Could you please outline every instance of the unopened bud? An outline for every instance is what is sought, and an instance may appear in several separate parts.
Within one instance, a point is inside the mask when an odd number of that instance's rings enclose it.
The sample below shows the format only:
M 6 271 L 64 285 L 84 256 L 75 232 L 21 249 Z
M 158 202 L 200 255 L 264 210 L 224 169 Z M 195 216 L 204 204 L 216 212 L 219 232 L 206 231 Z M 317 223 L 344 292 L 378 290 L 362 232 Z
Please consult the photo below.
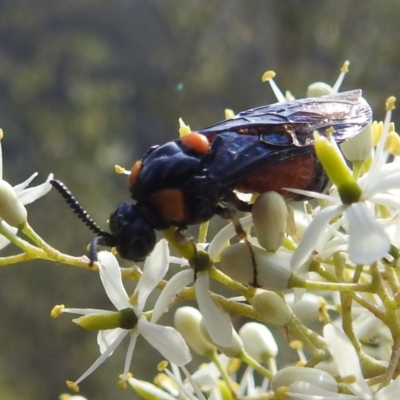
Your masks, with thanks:
M 221 345 L 214 344 L 219 351 L 224 354 L 228 357 L 233 358 L 240 358 L 243 351 L 243 343 L 241 339 L 232 326 L 232 345 L 228 347 L 225 347 Z M 208 341 L 213 342 L 208 332 L 203 320 L 202 319 L 200 326 L 201 332 Z
M 9 183 L 3 180 L 0 180 L 0 217 L 11 226 L 18 228 L 22 228 L 25 224 L 27 220 L 27 213 L 26 209 L 19 199 L 18 199 L 14 189 Z
M 279 295 L 274 292 L 262 290 L 259 290 L 251 300 L 251 304 L 252 304 L 255 311 L 265 322 L 271 323 L 277 326 L 283 327 L 289 324 L 293 318 L 293 314 L 285 302 Z
M 308 86 L 306 96 L 309 97 L 318 97 L 330 94 L 332 93 L 332 87 L 329 85 L 323 82 L 316 82 L 314 83 L 313 83 Z
M 296 382 L 306 382 L 313 385 L 330 392 L 337 393 L 338 391 L 338 386 L 336 381 L 331 375 L 324 371 L 317 369 L 313 368 L 290 366 L 280 370 L 280 371 L 275 374 L 271 382 L 271 386 L 274 391 L 281 387 L 288 387 L 292 384 Z
M 362 131 L 355 136 L 340 145 L 340 147 L 345 157 L 350 161 L 354 162 L 359 161 L 363 161 L 367 159 L 371 156 L 373 145 L 372 120 Z M 362 97 L 359 101 L 367 104 L 366 100 Z
M 187 343 L 194 351 L 200 355 L 209 355 L 214 353 L 214 347 L 211 342 L 206 339 L 202 332 L 200 328 L 200 324 L 202 319 L 201 313 L 196 309 L 192 307 L 182 307 L 177 309 L 174 316 L 174 323 L 175 327 L 182 336 Z
M 276 343 L 269 329 L 265 325 L 255 322 L 249 322 L 242 326 L 239 332 L 239 335 L 243 341 L 244 347 L 247 353 L 258 362 L 266 362 L 270 358 L 275 358 L 278 353 L 278 348 Z
M 233 279 L 244 284 L 248 284 L 254 281 L 254 272 L 257 271 L 257 283 L 260 287 L 271 290 L 279 291 L 287 289 L 292 273 L 289 265 L 289 261 L 280 256 L 266 251 L 257 247 L 251 246 L 251 250 L 246 243 L 237 243 L 226 248 L 221 254 L 221 270 Z M 255 256 L 253 261 L 252 252 Z
M 255 231 L 255 234 L 261 246 L 266 250 L 274 252 L 282 245 L 285 238 L 288 212 L 286 204 L 282 196 L 275 192 L 267 192 L 260 195 L 252 207 L 252 214 Z

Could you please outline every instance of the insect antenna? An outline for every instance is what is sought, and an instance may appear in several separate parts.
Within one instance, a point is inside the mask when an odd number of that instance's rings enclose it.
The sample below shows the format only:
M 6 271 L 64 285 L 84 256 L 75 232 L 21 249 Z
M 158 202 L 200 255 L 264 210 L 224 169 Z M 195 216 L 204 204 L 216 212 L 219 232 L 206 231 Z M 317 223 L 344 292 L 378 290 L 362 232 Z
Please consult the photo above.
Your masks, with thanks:
M 113 235 L 101 229 L 93 220 L 87 212 L 79 203 L 69 190 L 61 181 L 55 180 L 51 180 L 50 184 L 59 192 L 71 209 L 86 226 L 93 232 L 100 237 L 112 239 Z

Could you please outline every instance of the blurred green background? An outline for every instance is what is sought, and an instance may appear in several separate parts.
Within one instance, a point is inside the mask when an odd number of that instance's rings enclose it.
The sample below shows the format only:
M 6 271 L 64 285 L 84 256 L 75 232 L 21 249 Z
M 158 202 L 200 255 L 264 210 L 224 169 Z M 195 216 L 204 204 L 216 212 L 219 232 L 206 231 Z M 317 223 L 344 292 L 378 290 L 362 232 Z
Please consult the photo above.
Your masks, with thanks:
M 302 0 L 202 0 L 114 0 L 0 0 L 0 125 L 4 130 L 4 178 L 12 184 L 19 183 L 36 170 L 40 174 L 36 182 L 42 182 L 50 171 L 66 183 L 90 214 L 104 227 L 109 215 L 119 203 L 129 199 L 125 178 L 114 174 L 113 166 L 117 163 L 128 168 L 152 145 L 175 139 L 180 116 L 194 129 L 222 120 L 226 106 L 238 111 L 276 101 L 269 86 L 260 82 L 261 74 L 271 68 L 277 72 L 277 81 L 282 90 L 290 89 L 296 97 L 304 97 L 308 84 L 321 80 L 333 84 L 345 59 L 351 60 L 350 71 L 341 90 L 361 88 L 375 110 L 377 118 L 383 118 L 385 98 L 390 95 L 399 96 L 398 74 L 400 62 L 400 3 L 396 0 L 377 1 L 331 0 L 320 1 Z M 95 333 L 82 330 L 73 324 L 68 314 L 55 320 L 48 316 L 53 305 L 62 303 L 72 307 L 112 308 L 95 273 L 45 262 L 32 262 L 1 268 L 0 276 L 0 399 L 54 399 L 65 390 L 65 379 L 77 379 L 98 356 Z M 93 236 L 71 213 L 55 191 L 28 207 L 30 223 L 43 238 L 60 250 L 75 255 L 82 255 Z M 115 385 L 118 374 L 122 372 L 126 346 L 125 342 L 103 366 L 81 384 L 81 393 L 92 400 L 137 398 L 130 390 L 120 392 Z M 151 379 L 161 358 L 141 339 L 135 351 L 131 370 L 138 379 Z M 13 254 L 18 250 L 9 246 L 2 254 Z

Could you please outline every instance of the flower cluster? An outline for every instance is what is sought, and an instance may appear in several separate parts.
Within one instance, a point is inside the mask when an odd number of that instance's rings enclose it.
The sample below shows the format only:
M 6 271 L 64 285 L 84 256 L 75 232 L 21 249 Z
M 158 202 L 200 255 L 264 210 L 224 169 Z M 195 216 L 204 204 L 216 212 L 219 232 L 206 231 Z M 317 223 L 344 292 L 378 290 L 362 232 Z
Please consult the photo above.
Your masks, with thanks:
M 301 202 L 289 202 L 276 192 L 262 193 L 254 199 L 237 192 L 239 198 L 252 203 L 252 213 L 227 225 L 209 243 L 205 243 L 206 224 L 201 227 L 198 244 L 178 241 L 175 229 L 169 229 L 134 278 L 139 281 L 132 295 L 128 294 L 123 284 L 123 276 L 116 257 L 110 252 L 99 252 L 97 266 L 104 289 L 116 310 L 80 309 L 57 306 L 52 311 L 53 318 L 65 313 L 79 314 L 74 322 L 83 328 L 98 331 L 99 358 L 77 380 L 66 382 L 71 390 L 78 391 L 80 383 L 111 355 L 126 337 L 129 341 L 120 382 L 120 387 L 130 387 L 144 398 L 159 399 L 270 398 L 285 400 L 306 399 L 395 399 L 400 389 L 398 367 L 400 360 L 400 321 L 398 313 L 400 298 L 399 268 L 400 256 L 400 141 L 390 117 L 396 100 L 390 97 L 386 103 L 386 116 L 383 122 L 369 121 L 360 134 L 339 146 L 329 131 L 323 135 L 315 131 L 313 138 L 316 162 L 321 164 L 332 185 L 325 194 L 286 187 L 284 191 L 306 198 Z M 27 193 L 0 180 L 1 233 L 31 256 L 76 265 L 86 260 L 70 258 L 55 251 L 33 232 L 26 220 Z M 136 341 L 139 334 L 160 353 L 159 372 L 153 383 L 140 380 L 129 373 Z M 318 82 L 309 86 L 307 96 L 314 97 L 338 92 L 348 67 L 346 62 L 334 87 Z M 280 103 L 293 99 L 290 93 L 282 94 L 273 79 L 275 74 L 269 70 L 262 79 L 269 82 Z M 191 352 L 206 358 L 208 363 L 190 374 L 185 366 L 192 360 Z M 292 354 L 285 358 L 275 339 L 278 332 L 290 344 Z M 161 316 L 180 303 L 174 314 L 174 326 L 165 326 L 159 323 Z M 211 279 L 230 289 L 235 297 L 227 297 L 211 290 Z M 155 288 L 162 289 L 152 310 L 145 310 L 147 298 Z M 22 230 L 36 245 L 22 241 L 7 223 Z M 165 277 L 171 262 L 183 268 L 167 281 Z M 238 327 L 234 316 L 241 316 L 250 320 Z M 241 241 L 235 238 L 239 225 L 246 233 Z M 50 188 L 47 182 L 34 197 L 44 194 Z M 186 306 L 184 300 L 196 300 L 197 308 Z M 181 121 L 181 135 L 189 133 L 190 129 Z M 180 257 L 169 255 L 169 244 L 179 253 Z M 274 335 L 267 326 L 274 327 Z

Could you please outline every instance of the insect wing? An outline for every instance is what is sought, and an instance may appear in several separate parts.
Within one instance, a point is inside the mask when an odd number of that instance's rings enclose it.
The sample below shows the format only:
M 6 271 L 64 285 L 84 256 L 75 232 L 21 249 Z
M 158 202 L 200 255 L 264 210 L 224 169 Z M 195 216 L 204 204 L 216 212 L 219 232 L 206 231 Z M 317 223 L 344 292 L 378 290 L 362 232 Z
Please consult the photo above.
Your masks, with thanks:
M 372 120 L 372 112 L 366 101 L 360 101 L 361 95 L 361 90 L 354 90 L 348 92 L 269 105 L 242 112 L 230 119 L 198 131 L 210 137 L 212 145 L 210 154 L 204 162 L 207 166 L 206 179 L 198 184 L 216 186 L 222 190 L 234 186 L 242 179 L 272 165 L 278 164 L 290 159 L 314 154 L 312 133 L 316 130 L 323 134 L 331 126 L 334 130 L 333 136 L 338 143 L 358 134 Z
M 333 127 L 335 131 L 333 135 L 337 142 L 341 142 L 353 136 L 362 130 L 372 120 L 372 111 L 366 102 L 361 100 L 362 90 L 353 90 L 351 91 L 312 98 L 301 99 L 288 102 L 282 102 L 256 108 L 241 112 L 230 119 L 199 130 L 200 133 L 210 136 L 224 132 L 231 131 L 243 134 L 253 134 L 262 136 L 263 140 L 271 144 L 287 146 L 286 145 L 304 146 L 311 145 L 313 141 L 312 133 L 316 130 L 322 134 L 329 128 Z

